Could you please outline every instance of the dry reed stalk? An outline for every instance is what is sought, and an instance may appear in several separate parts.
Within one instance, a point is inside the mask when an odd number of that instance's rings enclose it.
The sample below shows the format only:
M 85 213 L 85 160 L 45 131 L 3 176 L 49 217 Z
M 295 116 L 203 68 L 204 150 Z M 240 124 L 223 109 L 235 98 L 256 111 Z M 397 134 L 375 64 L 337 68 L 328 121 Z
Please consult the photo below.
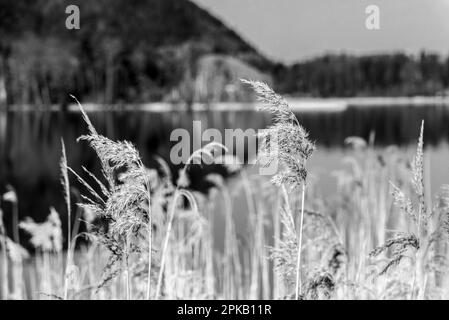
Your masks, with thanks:
M 214 219 L 212 203 L 207 203 L 207 211 L 206 215 L 209 222 L 209 226 L 207 234 L 205 241 L 206 241 L 204 253 L 206 262 L 206 267 L 207 291 L 207 295 L 210 297 L 215 297 L 216 293 L 215 292 L 216 280 L 214 274 L 214 242 L 213 235 Z
M 107 224 L 107 228 L 96 226 L 92 231 L 97 239 L 112 253 L 105 268 L 102 281 L 99 285 L 98 290 L 121 273 L 121 264 L 125 264 L 126 294 L 127 298 L 131 297 L 132 292 L 131 283 L 131 276 L 130 255 L 141 250 L 141 243 L 139 239 L 142 229 L 148 230 L 150 222 L 151 209 L 150 205 L 148 175 L 138 152 L 132 144 L 126 141 L 116 142 L 98 134 L 78 100 L 72 96 L 78 104 L 84 120 L 88 128 L 89 134 L 81 137 L 77 140 L 86 140 L 95 151 L 101 163 L 103 177 L 107 182 L 106 186 L 87 169 L 82 168 L 96 184 L 96 188 L 92 187 L 73 170 L 68 168 L 88 191 L 89 195 L 81 195 L 85 203 L 80 205 L 85 209 L 91 211 Z M 149 205 L 146 209 L 141 205 L 147 200 Z M 148 277 L 151 278 L 151 268 L 149 267 L 149 273 Z M 152 250 L 148 249 L 150 256 Z M 94 190 L 99 188 L 99 192 Z M 152 261 L 149 256 L 148 261 Z M 148 287 L 150 282 L 146 282 Z
M 168 244 L 172 228 L 174 216 L 175 214 L 175 208 L 177 205 L 178 198 L 179 196 L 179 192 L 177 188 L 173 197 L 171 208 L 169 214 L 169 219 L 167 227 L 166 234 L 163 244 L 161 263 L 158 278 L 155 296 L 155 299 L 158 299 L 161 291 L 163 274 L 164 272 L 165 262 L 167 258 L 167 254 Z
M 146 295 L 146 299 L 149 300 L 151 299 L 151 280 L 152 260 L 152 228 L 153 230 L 151 215 L 149 220 L 148 227 L 148 275 L 147 284 Z M 150 203 L 148 207 L 151 207 Z
M 379 274 L 386 274 L 388 270 L 395 266 L 398 266 L 401 261 L 409 257 L 405 253 L 408 251 L 412 251 L 413 270 L 411 284 L 410 299 L 416 298 L 421 299 L 425 297 L 427 277 L 426 270 L 426 266 L 429 260 L 429 250 L 435 241 L 434 234 L 438 233 L 438 229 L 431 234 L 429 228 L 430 220 L 435 212 L 435 208 L 430 209 L 426 201 L 424 179 L 424 153 L 423 144 L 424 122 L 422 122 L 420 132 L 416 154 L 411 166 L 413 192 L 417 201 L 413 202 L 401 189 L 392 184 L 394 202 L 400 209 L 413 223 L 413 229 L 406 232 L 396 232 L 396 235 L 388 240 L 382 245 L 373 250 L 369 255 L 376 256 L 390 249 L 392 250 L 392 256 Z
M 303 229 L 304 215 L 304 211 L 305 189 L 305 185 L 304 183 L 302 188 L 301 203 L 301 211 L 300 224 L 299 239 L 298 243 L 297 264 L 297 268 L 296 285 L 295 296 L 295 300 L 298 300 L 300 296 L 302 287 L 300 286 L 302 285 L 301 278 L 301 260 Z
M 250 289 L 250 294 L 251 299 L 257 299 L 258 292 L 259 278 L 258 271 L 259 273 L 259 266 L 258 259 L 264 258 L 260 251 L 258 247 L 262 245 L 259 232 L 258 233 L 259 228 L 255 228 L 256 230 L 252 232 L 253 238 L 253 246 L 251 264 L 252 268 L 250 274 L 251 274 Z M 254 200 L 254 196 L 252 190 L 250 181 L 245 171 L 241 172 L 242 183 L 245 195 L 246 203 L 247 203 L 250 225 L 253 226 L 259 226 L 260 222 L 261 222 L 258 218 L 258 212 L 255 205 Z
M 61 146 L 62 154 L 60 162 L 61 181 L 63 188 L 68 218 L 68 227 L 67 244 L 68 242 L 67 250 L 66 265 L 65 269 L 64 292 L 64 300 L 68 300 L 68 275 L 67 271 L 72 263 L 71 248 L 71 240 L 72 236 L 71 229 L 71 204 L 70 189 L 67 166 L 67 159 L 65 145 L 63 139 L 61 139 Z
M 304 207 L 305 188 L 307 175 L 306 163 L 312 154 L 315 148 L 314 144 L 309 140 L 307 131 L 302 127 L 285 99 L 278 95 L 266 84 L 261 82 L 242 80 L 245 83 L 250 85 L 256 93 L 258 98 L 259 102 L 263 104 L 259 109 L 269 112 L 274 115 L 274 124 L 267 131 L 260 135 L 261 140 L 259 150 L 258 159 L 262 164 L 267 165 L 277 162 L 283 166 L 283 170 L 275 174 L 271 181 L 276 185 L 288 187 L 291 190 L 298 188 L 302 188 L 302 203 L 300 217 L 300 225 L 298 235 L 296 266 L 296 275 L 295 298 L 299 299 L 301 292 L 301 256 L 303 229 Z
M 282 194 L 281 191 L 277 191 L 276 201 L 276 205 L 273 211 L 274 211 L 274 248 L 278 248 L 281 235 L 281 223 L 280 214 L 282 198 Z M 284 294 L 284 292 L 280 275 L 275 273 L 274 277 L 273 282 L 273 297 L 277 297 L 285 295 Z
M 179 198 L 183 196 L 189 201 L 191 205 L 196 207 L 196 203 L 194 197 L 184 187 L 184 183 L 180 183 L 178 182 L 173 197 L 168 219 L 168 223 L 162 249 L 160 267 L 157 284 L 155 298 L 158 299 L 161 292 L 165 262 L 167 258 L 167 251 L 170 237 L 172 230 L 173 222 Z M 213 153 L 215 149 L 227 151 L 226 147 L 220 143 L 212 142 L 202 148 L 193 152 L 186 162 L 183 168 L 180 172 L 180 177 L 187 177 L 186 170 L 192 163 L 202 163 L 203 156 L 213 160 L 215 159 Z
M 7 253 L 6 234 L 3 222 L 3 212 L 0 207 L 0 236 L 2 244 L 1 247 L 2 259 L 1 257 L 2 263 L 1 269 L 2 271 L 2 276 L 1 274 L 2 283 L 1 287 L 2 297 L 5 300 L 7 300 L 9 295 L 8 280 L 8 260 Z
M 209 174 L 206 178 L 208 181 L 213 183 L 220 192 L 223 199 L 225 215 L 225 260 L 224 260 L 228 282 L 229 290 L 228 288 L 229 296 L 240 300 L 243 296 L 242 272 L 238 242 L 235 225 L 233 217 L 233 207 L 231 194 L 224 181 L 222 177 L 216 174 Z

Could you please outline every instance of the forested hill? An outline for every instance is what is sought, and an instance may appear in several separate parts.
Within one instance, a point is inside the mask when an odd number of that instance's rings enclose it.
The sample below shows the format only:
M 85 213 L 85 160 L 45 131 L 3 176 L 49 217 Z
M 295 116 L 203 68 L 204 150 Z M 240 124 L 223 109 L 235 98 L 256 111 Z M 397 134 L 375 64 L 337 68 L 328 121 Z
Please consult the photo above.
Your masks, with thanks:
M 302 96 L 329 97 L 335 96 L 340 97 L 363 96 L 413 96 L 420 95 L 429 96 L 442 94 L 449 95 L 449 58 L 423 51 L 416 55 L 409 55 L 402 53 L 377 54 L 361 56 L 342 54 L 330 54 L 315 58 L 295 64 L 279 72 L 277 82 L 279 86 L 278 90 L 282 92 Z
M 164 101 L 222 101 L 247 99 L 245 94 L 239 95 L 240 88 L 235 86 L 239 78 L 261 79 L 271 82 L 280 93 L 298 96 L 326 97 L 331 96 L 369 96 L 384 95 L 389 96 L 432 95 L 448 91 L 449 83 L 449 59 L 428 53 L 412 56 L 400 53 L 364 56 L 338 55 L 327 55 L 288 66 L 267 59 L 252 46 L 215 17 L 188 0 L 0 0 L 0 83 L 5 83 L 9 103 L 28 104 L 65 103 L 70 92 L 84 101 L 106 103 Z M 64 10 L 72 3 L 80 8 L 80 30 L 68 30 L 65 26 L 67 15 Z
M 237 58 L 250 68 L 270 73 L 274 64 L 260 54 L 237 34 L 207 12 L 188 0 L 0 0 L 0 49 L 8 74 L 9 98 L 23 103 L 45 100 L 58 101 L 69 92 L 74 92 L 84 99 L 104 102 L 161 100 L 181 84 L 195 77 L 197 60 L 201 57 L 208 55 Z M 65 26 L 66 17 L 65 8 L 70 4 L 78 5 L 80 12 L 80 30 L 68 30 Z

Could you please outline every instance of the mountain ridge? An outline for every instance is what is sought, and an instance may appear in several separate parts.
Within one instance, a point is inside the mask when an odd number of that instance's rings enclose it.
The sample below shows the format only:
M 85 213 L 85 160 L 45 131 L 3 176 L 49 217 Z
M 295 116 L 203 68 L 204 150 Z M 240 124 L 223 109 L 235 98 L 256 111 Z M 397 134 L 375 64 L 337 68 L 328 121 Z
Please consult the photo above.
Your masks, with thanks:
M 227 55 L 238 59 L 255 69 L 270 73 L 274 64 L 218 19 L 196 4 L 188 0 L 118 0 L 114 1 L 100 0 L 93 1 L 81 0 L 28 0 L 18 3 L 13 0 L 2 0 L 0 4 L 5 19 L 0 24 L 0 34 L 6 39 L 0 46 L 0 51 L 7 66 L 10 98 L 15 102 L 50 102 L 64 100 L 65 92 L 72 92 L 85 99 L 109 103 L 120 101 L 136 102 L 162 99 L 180 84 L 188 73 L 195 75 L 197 62 L 200 57 L 212 54 Z M 69 5 L 77 5 L 80 10 L 80 30 L 69 30 L 65 28 L 65 8 Z M 34 84 L 25 83 L 21 78 L 33 79 Z

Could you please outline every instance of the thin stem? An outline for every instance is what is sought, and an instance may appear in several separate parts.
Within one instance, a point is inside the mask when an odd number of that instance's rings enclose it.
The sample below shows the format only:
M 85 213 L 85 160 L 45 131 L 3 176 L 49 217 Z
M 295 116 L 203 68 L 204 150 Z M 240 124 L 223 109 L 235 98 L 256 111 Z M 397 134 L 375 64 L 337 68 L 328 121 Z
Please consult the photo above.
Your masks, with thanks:
M 251 191 L 251 187 L 249 179 L 244 170 L 241 173 L 243 183 L 243 187 L 246 199 L 250 220 L 252 225 L 259 226 L 259 221 L 257 218 L 258 214 L 256 211 L 253 195 Z M 262 255 L 258 252 L 259 246 L 257 246 L 261 244 L 258 238 L 259 233 L 257 229 L 254 240 L 254 245 L 257 245 L 253 252 L 253 260 L 251 276 L 251 282 L 250 291 L 251 299 L 256 299 L 258 290 L 258 269 L 259 265 L 256 261 L 258 262 L 258 258 Z
M 298 300 L 301 293 L 301 253 L 302 243 L 303 229 L 304 211 L 305 189 L 305 185 L 303 182 L 302 191 L 301 210 L 299 236 L 298 246 L 297 263 L 296 285 L 295 299 Z
M 83 211 L 78 208 L 76 211 L 76 213 L 75 217 L 74 222 L 71 233 L 71 240 L 73 243 L 73 238 L 77 236 L 79 234 L 79 230 L 80 222 L 83 221 L 79 219 L 81 219 L 81 212 Z
M 177 187 L 174 196 L 168 224 L 162 252 L 161 263 L 158 278 L 157 286 L 156 290 L 155 299 L 158 299 L 160 294 L 161 289 L 165 263 L 167 252 L 168 244 L 171 232 L 173 222 L 174 218 L 175 210 L 179 193 L 179 191 Z
M 68 244 L 67 251 L 66 266 L 64 278 L 64 300 L 68 300 L 68 276 L 67 271 L 68 273 L 68 267 L 72 264 L 72 260 L 73 256 L 71 253 L 72 248 L 71 237 L 71 221 L 70 206 L 68 203 Z
M 131 299 L 130 287 L 130 283 L 129 264 L 129 239 L 127 236 L 126 243 L 126 251 L 125 255 L 126 273 L 126 299 L 129 300 Z
M 147 300 L 150 300 L 151 296 L 151 280 L 152 258 L 152 222 L 151 201 L 151 187 L 147 177 L 146 182 L 146 183 L 148 202 L 148 220 L 149 218 L 148 225 L 148 271 L 147 288 L 147 292 L 146 296 Z
M 6 236 L 2 225 L 2 221 L 0 221 L 0 235 L 2 242 L 2 247 L 1 249 L 3 266 L 2 267 L 2 274 L 1 278 L 2 282 L 2 297 L 4 300 L 8 300 L 9 293 L 8 292 L 9 288 L 8 287 L 8 260 L 6 248 Z M 0 219 L 1 217 L 1 211 L 0 213 Z
M 274 212 L 275 212 L 274 217 L 274 248 L 278 248 L 280 247 L 279 242 L 280 244 L 281 226 L 280 218 L 281 202 L 281 196 L 279 192 L 278 191 L 278 195 L 276 198 L 276 204 Z M 277 299 L 281 294 L 281 289 L 282 283 L 280 274 L 276 274 L 274 279 L 273 282 L 273 298 Z
M 146 295 L 147 300 L 150 300 L 151 294 L 151 279 L 152 259 L 152 223 L 151 214 L 149 214 L 148 236 L 148 244 L 149 248 L 148 251 L 148 271 L 147 290 L 147 297 Z
M 19 231 L 19 219 L 18 215 L 19 215 L 18 203 L 14 201 L 13 206 L 13 222 L 14 226 L 13 227 L 13 231 L 14 241 L 19 244 L 20 244 Z

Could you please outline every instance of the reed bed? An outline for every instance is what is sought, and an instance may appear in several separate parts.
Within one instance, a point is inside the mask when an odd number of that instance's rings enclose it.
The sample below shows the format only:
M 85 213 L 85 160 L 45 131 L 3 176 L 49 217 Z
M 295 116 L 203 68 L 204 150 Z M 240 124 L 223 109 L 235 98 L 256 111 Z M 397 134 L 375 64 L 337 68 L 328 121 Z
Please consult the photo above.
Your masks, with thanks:
M 313 161 L 314 144 L 286 101 L 263 83 L 244 81 L 255 89 L 262 108 L 273 114 L 273 123 L 259 139 L 258 166 L 264 166 L 278 160 L 280 171 L 271 177 L 254 174 L 245 166 L 224 166 L 231 178 L 225 180 L 221 175 L 211 174 L 205 178 L 212 186 L 206 194 L 190 189 L 189 171 L 200 162 L 217 163 L 221 157 L 232 157 L 223 145 L 213 142 L 194 152 L 178 173 L 171 172 L 165 160 L 157 159 L 158 168 L 147 168 L 133 144 L 126 141 L 113 141 L 99 133 L 81 106 L 87 134 L 79 138 L 79 143 L 88 143 L 96 154 L 102 169 L 102 176 L 96 176 L 85 168 L 70 168 L 63 140 L 61 146 L 61 187 L 67 203 L 68 233 L 63 235 L 60 215 L 51 207 L 46 221 L 38 223 L 29 218 L 19 222 L 15 215 L 12 240 L 7 235 L 0 210 L 0 295 L 3 299 L 326 299 L 449 299 L 448 280 L 449 186 L 443 186 L 437 197 L 432 200 L 428 187 L 425 147 L 423 141 L 425 126 L 417 129 L 417 148 L 413 157 L 397 147 L 374 148 L 374 135 L 367 141 L 359 137 L 348 137 L 345 141 L 350 152 L 341 161 L 346 165 L 344 170 L 332 172 L 337 182 L 337 188 L 331 197 L 322 198 L 312 172 L 308 172 L 307 163 Z M 18 200 L 12 187 L 0 200 L 16 209 Z M 77 212 L 70 212 L 74 184 L 81 194 Z M 26 234 L 31 253 L 19 244 L 19 228 Z M 272 135 L 278 138 L 277 153 L 269 152 Z M 85 225 L 87 231 L 79 233 L 80 222 Z

